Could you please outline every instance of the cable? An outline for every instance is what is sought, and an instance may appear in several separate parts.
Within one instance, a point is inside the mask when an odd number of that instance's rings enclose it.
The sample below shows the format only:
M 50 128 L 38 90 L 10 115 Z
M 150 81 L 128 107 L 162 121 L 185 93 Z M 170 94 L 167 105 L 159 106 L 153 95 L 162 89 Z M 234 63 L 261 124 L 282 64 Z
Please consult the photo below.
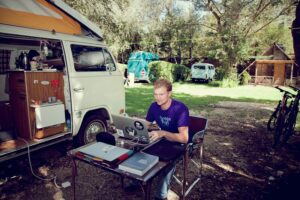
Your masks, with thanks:
M 29 164 L 32 175 L 36 178 L 40 180 L 47 181 L 49 181 L 53 180 L 54 182 L 54 184 L 57 188 L 61 189 L 59 188 L 63 188 L 56 183 L 57 176 L 55 176 L 51 178 L 43 178 L 35 174 L 33 171 L 31 160 L 30 152 L 30 148 L 29 144 L 25 139 L 21 138 L 19 138 L 23 141 L 24 141 L 27 147 L 27 152 Z

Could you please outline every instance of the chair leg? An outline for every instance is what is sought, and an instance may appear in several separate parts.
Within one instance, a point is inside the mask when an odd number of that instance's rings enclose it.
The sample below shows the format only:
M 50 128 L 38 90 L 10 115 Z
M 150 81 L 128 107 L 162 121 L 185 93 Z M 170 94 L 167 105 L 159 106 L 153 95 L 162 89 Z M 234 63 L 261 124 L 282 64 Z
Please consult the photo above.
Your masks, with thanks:
M 182 189 L 182 193 L 181 191 L 182 195 L 182 200 L 184 200 L 186 195 L 186 170 L 188 167 L 188 161 L 187 163 L 188 155 L 188 151 L 186 151 L 184 155 L 183 164 L 183 176 Z
M 203 138 L 201 141 L 200 148 L 199 152 L 200 151 L 199 153 L 201 154 L 199 155 L 200 157 L 199 158 L 200 162 L 199 171 L 199 176 L 201 176 L 202 172 L 203 157 Z
M 181 189 L 180 194 L 180 199 L 182 199 L 184 200 L 185 198 L 189 193 L 196 185 L 199 181 L 201 181 L 202 168 L 203 158 L 203 139 L 202 139 L 197 143 L 199 144 L 198 149 L 194 152 L 196 157 L 194 158 L 198 157 L 199 161 L 190 158 L 189 155 L 190 152 L 186 151 L 183 159 L 182 160 L 182 166 L 183 174 L 182 180 L 181 180 L 174 174 L 173 176 L 176 182 L 180 185 Z M 189 160 L 196 166 L 197 174 L 193 181 L 188 187 L 186 181 L 187 177 L 188 161 L 188 160 Z

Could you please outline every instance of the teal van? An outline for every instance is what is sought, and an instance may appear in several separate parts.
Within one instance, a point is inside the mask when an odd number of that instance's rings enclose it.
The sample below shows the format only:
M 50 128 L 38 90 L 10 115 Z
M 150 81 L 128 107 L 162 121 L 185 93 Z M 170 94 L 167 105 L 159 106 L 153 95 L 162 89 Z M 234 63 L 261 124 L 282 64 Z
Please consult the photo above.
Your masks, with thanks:
M 133 72 L 135 81 L 145 81 L 149 82 L 149 71 L 148 64 L 153 61 L 158 60 L 159 60 L 159 56 L 153 53 L 149 52 L 141 51 L 139 51 L 131 53 L 128 62 L 128 68 L 127 70 L 128 74 Z

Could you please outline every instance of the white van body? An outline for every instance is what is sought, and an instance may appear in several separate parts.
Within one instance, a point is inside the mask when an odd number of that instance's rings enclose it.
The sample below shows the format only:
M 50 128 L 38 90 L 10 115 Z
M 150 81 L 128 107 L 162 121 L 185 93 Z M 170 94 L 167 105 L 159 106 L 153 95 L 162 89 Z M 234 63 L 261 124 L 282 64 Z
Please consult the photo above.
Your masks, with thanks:
M 196 63 L 192 65 L 191 70 L 191 77 L 193 82 L 198 80 L 203 81 L 209 81 L 214 79 L 215 73 L 215 68 L 212 64 L 206 63 Z
M 26 153 L 28 147 L 32 151 L 66 140 L 75 138 L 78 145 L 82 145 L 94 141 L 97 133 L 107 130 L 112 127 L 112 115 L 117 115 L 125 111 L 125 94 L 122 74 L 117 68 L 116 62 L 103 41 L 100 29 L 67 5 L 58 0 L 46 1 L 39 1 L 29 0 L 25 2 L 19 0 L 20 6 L 14 15 L 18 15 L 22 5 L 28 3 L 26 9 L 31 7 L 35 11 L 40 7 L 45 5 L 44 10 L 50 7 L 54 10 L 60 10 L 55 15 L 59 14 L 63 15 L 62 19 L 66 19 L 66 15 L 71 16 L 67 23 L 76 25 L 75 28 L 79 28 L 81 34 L 70 34 L 52 30 L 44 30 L 40 28 L 3 23 L 4 18 L 0 17 L 0 53 L 6 64 L 0 65 L 0 110 L 2 117 L 0 117 L 0 162 Z M 40 55 L 38 63 L 25 61 L 24 57 L 28 58 L 31 51 L 37 51 Z M 9 1 L 0 1 L 0 10 L 9 4 Z M 10 6 L 16 7 L 18 1 L 13 1 Z M 26 70 L 21 67 L 24 66 L 32 68 Z

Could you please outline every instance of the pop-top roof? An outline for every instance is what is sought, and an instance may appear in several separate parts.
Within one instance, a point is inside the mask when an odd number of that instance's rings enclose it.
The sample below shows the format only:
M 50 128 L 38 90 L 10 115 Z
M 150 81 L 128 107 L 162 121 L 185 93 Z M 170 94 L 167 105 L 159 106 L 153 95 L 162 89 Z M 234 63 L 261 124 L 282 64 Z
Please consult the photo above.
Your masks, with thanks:
M 91 32 L 98 37 L 102 38 L 101 30 L 82 15 L 62 1 L 60 0 L 48 0 L 50 1 L 42 0 L 0 0 L 0 24 L 3 24 L 17 26 L 36 29 L 43 30 L 53 31 L 61 33 L 76 35 L 80 35 L 83 33 L 83 29 L 86 31 Z

